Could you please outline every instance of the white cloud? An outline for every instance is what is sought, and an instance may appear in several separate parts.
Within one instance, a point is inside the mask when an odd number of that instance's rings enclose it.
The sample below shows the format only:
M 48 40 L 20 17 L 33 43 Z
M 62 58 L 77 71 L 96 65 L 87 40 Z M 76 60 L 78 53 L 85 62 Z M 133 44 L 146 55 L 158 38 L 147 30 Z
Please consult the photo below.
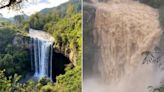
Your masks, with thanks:
M 45 8 L 49 8 L 57 6 L 63 3 L 69 1 L 67 0 L 29 0 L 27 4 L 25 4 L 25 6 L 21 9 L 23 10 L 25 14 L 30 15 L 35 13 Z M 12 10 L 9 10 L 6 8 L 2 9 L 0 9 L 0 13 L 5 17 L 7 18 L 12 17 L 18 14 L 21 14 L 21 12 L 17 12 Z

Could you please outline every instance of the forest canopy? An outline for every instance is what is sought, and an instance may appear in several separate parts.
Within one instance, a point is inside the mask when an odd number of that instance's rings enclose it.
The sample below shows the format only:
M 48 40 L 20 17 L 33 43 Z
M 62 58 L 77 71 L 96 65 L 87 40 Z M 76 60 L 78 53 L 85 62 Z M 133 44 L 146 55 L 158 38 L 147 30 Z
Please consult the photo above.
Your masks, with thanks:
M 57 7 L 51 8 L 47 10 L 43 10 L 27 18 L 23 15 L 18 15 L 14 17 L 14 21 L 4 21 L 0 22 L 0 77 L 0 91 L 3 92 L 30 92 L 28 91 L 35 92 L 81 92 L 81 65 L 82 43 L 82 34 L 81 30 L 82 22 L 81 24 L 82 19 L 81 10 L 81 1 L 79 0 L 70 0 L 70 1 L 63 4 Z M 26 42 L 29 38 L 27 34 L 28 34 L 29 27 L 30 28 L 37 29 L 45 31 L 49 33 L 54 37 L 55 41 L 54 43 L 55 43 L 53 47 L 62 53 L 66 55 L 73 53 L 73 57 L 71 59 L 72 64 L 68 65 L 65 69 L 65 73 L 60 75 L 56 77 L 56 82 L 52 83 L 49 79 L 45 78 L 43 78 L 38 81 L 34 81 L 30 80 L 26 82 L 21 82 L 24 77 L 25 76 L 31 72 L 30 65 L 29 60 L 30 62 L 29 48 L 27 47 L 28 41 Z M 5 5 L 7 6 L 1 7 L 2 8 L 7 7 L 10 5 Z M 13 4 L 17 4 L 15 3 L 11 3 L 11 5 Z M 17 2 L 15 1 L 10 0 L 13 2 Z M 19 40 L 22 39 L 26 41 Z

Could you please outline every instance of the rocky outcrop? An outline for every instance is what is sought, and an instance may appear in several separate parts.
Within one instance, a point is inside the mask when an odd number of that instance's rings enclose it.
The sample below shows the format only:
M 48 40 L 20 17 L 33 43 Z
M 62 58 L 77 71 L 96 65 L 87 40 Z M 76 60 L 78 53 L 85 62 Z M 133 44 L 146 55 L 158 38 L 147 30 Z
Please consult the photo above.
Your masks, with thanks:
M 77 64 L 77 58 L 79 53 L 78 52 L 76 48 L 70 49 L 68 45 L 69 44 L 65 45 L 61 45 L 58 47 L 57 48 L 54 44 L 54 49 L 56 53 L 60 53 L 64 55 L 65 57 L 69 58 L 69 59 L 74 66 L 78 65 Z
M 98 68 L 93 68 L 93 66 L 98 66 L 95 64 L 97 64 L 93 57 L 97 50 L 97 47 L 95 43 L 94 45 L 93 39 L 94 41 L 93 34 L 94 29 L 93 31 L 95 20 L 95 16 L 96 8 L 93 6 L 92 6 L 85 2 L 84 5 L 83 14 L 84 12 L 83 17 L 83 25 L 84 23 L 83 28 L 83 45 L 84 43 L 83 48 L 83 68 L 84 66 L 83 70 L 84 80 L 86 77 L 90 77 L 88 76 L 93 75 L 93 72 Z
M 31 37 L 25 36 L 24 36 L 20 33 L 16 33 L 16 34 L 13 39 L 12 44 L 16 47 L 20 48 L 21 49 L 30 49 L 30 45 L 31 46 L 29 42 L 30 38 Z

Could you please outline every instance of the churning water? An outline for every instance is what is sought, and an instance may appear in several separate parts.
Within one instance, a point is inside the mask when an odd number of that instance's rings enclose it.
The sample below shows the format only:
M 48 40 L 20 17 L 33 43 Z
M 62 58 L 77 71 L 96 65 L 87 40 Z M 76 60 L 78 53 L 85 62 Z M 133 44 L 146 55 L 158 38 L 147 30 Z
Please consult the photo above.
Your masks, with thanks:
M 164 47 L 163 43 L 164 39 L 164 35 L 161 35 L 162 31 L 160 27 L 159 18 L 159 14 L 157 10 L 145 5 L 138 2 L 126 2 L 116 3 L 110 2 L 108 3 L 93 3 L 94 8 L 96 9 L 95 13 L 94 30 L 88 30 L 92 32 L 94 43 L 97 47 L 94 53 L 90 58 L 94 58 L 94 63 L 92 64 L 93 68 L 93 71 L 99 71 L 93 73 L 93 75 L 85 79 L 83 84 L 84 92 L 141 92 L 154 92 L 149 90 L 149 88 L 157 88 L 161 86 L 164 78 L 164 73 L 160 67 L 164 65 Z M 147 63 L 143 64 L 145 56 L 143 53 L 149 51 L 154 54 L 152 55 L 149 54 L 147 58 L 146 57 L 146 62 L 154 62 L 152 63 Z M 157 60 L 160 54 L 161 58 L 156 63 L 156 58 Z M 159 48 L 159 52 L 156 52 L 155 48 Z M 85 62 L 90 62 L 89 60 Z M 90 39 L 92 38 L 87 37 Z M 83 16 L 86 17 L 88 16 Z

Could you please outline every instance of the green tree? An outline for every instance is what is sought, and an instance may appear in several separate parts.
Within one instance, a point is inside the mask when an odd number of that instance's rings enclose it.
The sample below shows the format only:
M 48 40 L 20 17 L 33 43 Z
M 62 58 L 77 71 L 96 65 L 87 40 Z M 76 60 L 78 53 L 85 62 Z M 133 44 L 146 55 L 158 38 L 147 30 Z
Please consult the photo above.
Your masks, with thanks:
M 55 86 L 55 88 L 57 91 L 58 92 L 81 92 L 81 67 L 79 66 L 73 69 L 68 69 L 66 70 L 66 74 L 58 76 L 57 79 Z
M 14 18 L 15 22 L 19 25 L 23 25 L 22 24 L 24 20 L 24 16 L 22 15 L 18 15 L 14 16 Z
M 67 6 L 66 15 L 68 16 L 72 15 L 75 11 L 74 12 L 74 7 L 71 3 Z

